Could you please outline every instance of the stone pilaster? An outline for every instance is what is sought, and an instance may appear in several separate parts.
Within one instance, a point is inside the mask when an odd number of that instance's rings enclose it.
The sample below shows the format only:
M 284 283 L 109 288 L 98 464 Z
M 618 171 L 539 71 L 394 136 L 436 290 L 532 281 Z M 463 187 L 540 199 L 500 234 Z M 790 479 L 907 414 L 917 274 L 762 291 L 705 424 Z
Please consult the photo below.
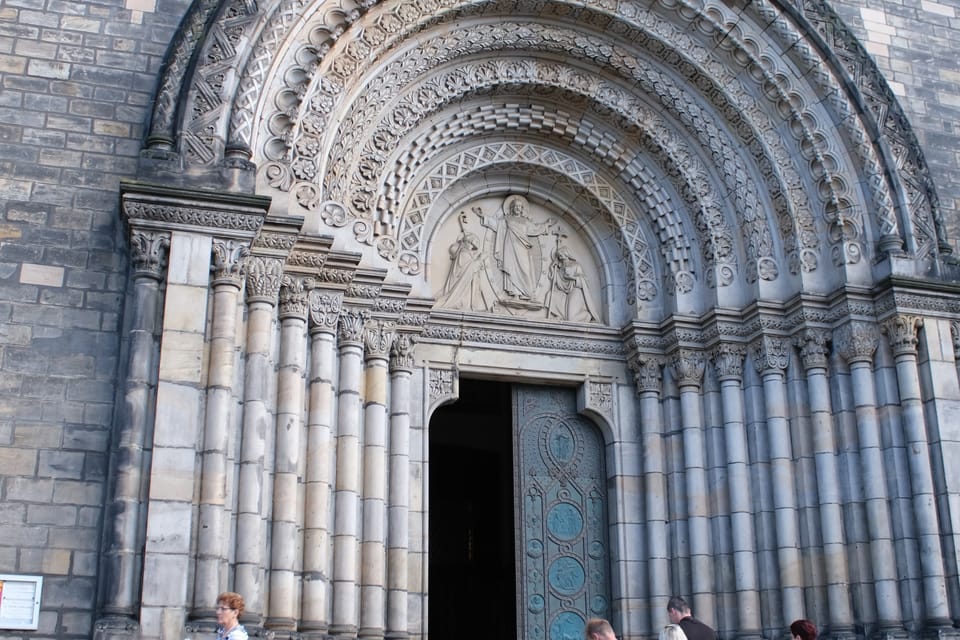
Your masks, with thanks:
M 415 336 L 402 332 L 397 334 L 391 347 L 390 370 L 391 374 L 390 407 L 390 431 L 387 554 L 387 606 L 386 637 L 392 640 L 403 640 L 409 636 L 407 614 L 409 534 L 410 478 L 410 410 L 411 376 L 414 365 Z
M 840 472 L 837 466 L 837 440 L 827 369 L 829 360 L 828 331 L 818 329 L 808 329 L 795 340 L 806 377 L 807 397 L 810 408 L 810 426 L 816 472 L 822 546 L 822 564 L 825 577 L 831 637 L 849 638 L 855 633 L 854 622 L 850 599 L 850 581 L 846 549 Z
M 762 627 L 760 617 L 759 586 L 757 575 L 753 493 L 750 477 L 750 463 L 744 413 L 742 385 L 746 346 L 733 343 L 720 343 L 712 352 L 711 359 L 720 384 L 721 401 L 727 460 L 725 466 L 729 489 L 730 511 L 730 523 L 732 543 L 738 626 L 738 638 L 758 638 Z
M 286 274 L 282 279 L 279 298 L 280 342 L 277 382 L 277 395 L 274 460 L 269 612 L 265 625 L 271 629 L 295 631 L 297 629 L 300 591 L 297 576 L 300 565 L 299 549 L 303 546 L 300 538 L 302 499 L 300 488 L 304 434 L 302 419 L 304 399 L 307 345 L 306 337 L 309 289 L 311 282 L 307 279 Z
M 686 494 L 683 499 L 686 509 L 692 580 L 692 606 L 695 611 L 710 612 L 715 610 L 713 555 L 708 503 L 709 495 L 706 467 L 706 455 L 703 414 L 700 395 L 705 368 L 705 357 L 701 351 L 682 349 L 673 356 L 672 366 L 679 387 L 682 430 L 684 474 Z
M 671 595 L 670 564 L 671 558 L 669 550 L 667 525 L 669 518 L 667 499 L 665 445 L 663 435 L 663 421 L 660 405 L 662 389 L 664 358 L 654 354 L 638 353 L 628 361 L 639 395 L 639 435 L 641 444 L 644 493 L 646 540 L 648 610 L 651 618 L 649 622 L 641 631 L 645 634 L 655 634 L 667 623 L 666 606 Z M 639 549 L 635 552 L 642 556 L 645 550 Z
M 105 511 L 105 544 L 101 568 L 104 587 L 103 618 L 97 621 L 97 638 L 109 638 L 115 632 L 121 637 L 128 637 L 138 628 L 143 537 L 142 510 L 145 499 L 145 476 L 150 465 L 148 434 L 152 429 L 154 413 L 160 321 L 159 311 L 163 302 L 160 285 L 165 273 L 170 240 L 168 233 L 132 229 L 130 235 L 131 260 L 133 265 L 131 307 L 133 314 L 130 330 L 123 404 L 115 422 L 114 481 L 111 498 Z
M 242 283 L 242 266 L 249 253 L 248 243 L 215 239 L 212 247 L 213 265 L 213 301 L 211 315 L 202 461 L 198 518 L 197 554 L 193 595 L 193 617 L 214 620 L 217 595 L 222 584 L 221 573 L 226 567 L 229 517 L 227 498 L 228 477 L 232 471 L 228 466 L 228 442 L 233 421 L 231 409 L 234 404 L 234 386 L 237 326 L 237 309 Z
M 328 629 L 327 606 L 330 595 L 328 548 L 330 537 L 329 515 L 334 459 L 334 448 L 332 438 L 335 402 L 336 331 L 342 309 L 343 292 L 314 289 L 310 294 L 309 306 L 310 322 L 310 371 L 305 484 L 304 539 L 301 624 L 300 629 L 305 636 L 322 638 Z
M 793 456 L 787 408 L 786 371 L 789 364 L 789 345 L 785 339 L 773 336 L 762 336 L 752 344 L 754 362 L 757 372 L 762 377 L 765 418 L 768 437 L 775 520 L 780 590 L 784 620 L 794 620 L 804 617 L 802 564 L 799 552 L 796 489 L 793 470 Z
M 917 349 L 920 329 L 924 320 L 918 316 L 898 314 L 882 323 L 881 329 L 888 339 L 895 359 L 906 453 L 909 467 L 915 532 L 917 538 L 923 582 L 924 623 L 928 631 L 952 628 L 947 593 L 944 562 L 941 543 L 941 529 L 937 512 L 937 500 L 930 461 L 931 455 L 924 415 L 923 400 L 917 365 Z
M 362 417 L 361 396 L 362 364 L 365 312 L 349 310 L 341 313 L 339 327 L 339 381 L 337 397 L 336 471 L 333 570 L 333 614 L 330 633 L 339 638 L 353 638 L 358 630 L 359 602 L 356 588 L 360 579 L 358 563 L 360 533 L 358 526 L 361 492 L 361 423 Z
M 246 608 L 243 620 L 259 624 L 266 613 L 265 590 L 265 531 L 271 497 L 265 482 L 267 445 L 265 424 L 271 424 L 273 411 L 272 386 L 267 382 L 273 378 L 272 345 L 274 314 L 278 299 L 284 264 L 277 258 L 254 255 L 248 259 L 246 270 L 247 320 L 246 333 L 246 360 L 244 372 L 243 412 L 237 504 L 235 569 L 235 590 L 244 595 Z
M 872 367 L 874 356 L 880 337 L 877 325 L 860 321 L 853 321 L 835 330 L 834 345 L 840 355 L 849 364 L 856 415 L 859 451 L 862 468 L 864 497 L 873 573 L 873 587 L 878 615 L 877 636 L 895 635 L 900 628 L 901 611 L 891 517 L 885 480 L 886 468 L 883 455 L 879 421 L 876 411 L 877 399 Z

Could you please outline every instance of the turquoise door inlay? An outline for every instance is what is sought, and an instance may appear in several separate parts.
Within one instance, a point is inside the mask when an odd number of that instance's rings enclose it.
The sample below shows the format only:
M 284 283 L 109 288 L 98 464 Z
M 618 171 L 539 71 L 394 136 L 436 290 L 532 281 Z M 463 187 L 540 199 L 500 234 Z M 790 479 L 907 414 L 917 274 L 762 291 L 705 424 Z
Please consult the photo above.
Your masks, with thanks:
M 607 528 L 605 490 L 604 447 L 599 431 L 591 422 L 577 414 L 575 392 L 565 388 L 514 386 L 514 408 L 517 512 L 519 593 L 521 605 L 518 609 L 519 624 L 523 640 L 582 640 L 584 624 L 589 617 L 609 617 L 609 590 Z

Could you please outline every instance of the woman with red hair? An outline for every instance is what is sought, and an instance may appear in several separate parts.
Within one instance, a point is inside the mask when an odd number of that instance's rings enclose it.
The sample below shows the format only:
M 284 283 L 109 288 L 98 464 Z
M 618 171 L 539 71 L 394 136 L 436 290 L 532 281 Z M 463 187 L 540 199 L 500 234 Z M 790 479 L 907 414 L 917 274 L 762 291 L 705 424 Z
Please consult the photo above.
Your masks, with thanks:
M 790 629 L 792 640 L 816 640 L 818 633 L 816 626 L 811 621 L 803 619 L 794 621 L 790 626 Z

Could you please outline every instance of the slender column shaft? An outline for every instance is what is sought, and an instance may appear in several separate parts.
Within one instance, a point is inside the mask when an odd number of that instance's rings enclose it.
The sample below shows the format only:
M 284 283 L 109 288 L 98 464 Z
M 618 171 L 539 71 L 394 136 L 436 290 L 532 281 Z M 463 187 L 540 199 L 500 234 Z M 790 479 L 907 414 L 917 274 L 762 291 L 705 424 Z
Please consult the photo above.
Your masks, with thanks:
M 773 499 L 777 546 L 777 552 L 783 619 L 789 622 L 804 617 L 803 578 L 799 549 L 796 490 L 793 474 L 793 458 L 789 425 L 787 417 L 787 399 L 785 381 L 785 373 L 789 359 L 787 344 L 784 340 L 764 336 L 754 345 L 755 362 L 758 372 L 762 377 L 766 424 L 769 436 L 770 464 L 773 483 Z
M 687 522 L 692 580 L 692 609 L 707 622 L 711 624 L 716 607 L 714 594 L 715 590 L 708 501 L 709 493 L 707 480 L 703 417 L 700 401 L 700 393 L 705 364 L 703 353 L 683 349 L 675 358 L 673 365 L 679 385 L 686 492 L 684 499 L 687 510 Z
M 149 475 L 150 459 L 148 449 L 156 387 L 156 370 L 161 298 L 159 283 L 163 276 L 170 241 L 168 235 L 134 230 L 131 234 L 131 256 L 134 267 L 132 313 L 124 401 L 116 425 L 117 439 L 114 467 L 115 482 L 105 521 L 106 542 L 103 563 L 105 593 L 103 611 L 106 615 L 135 618 L 138 611 L 142 562 L 143 531 L 141 506 L 146 496 L 145 480 Z
M 634 373 L 636 386 L 640 395 L 639 404 L 640 429 L 643 457 L 642 463 L 644 487 L 644 500 L 646 512 L 648 584 L 650 629 L 642 630 L 644 635 L 656 635 L 668 621 L 666 607 L 670 596 L 670 557 L 667 542 L 667 493 L 665 473 L 665 456 L 663 436 L 663 423 L 660 404 L 663 359 L 658 356 L 642 354 L 630 360 L 630 366 Z
M 358 604 L 357 589 L 359 574 L 357 563 L 358 555 L 361 479 L 360 437 L 361 409 L 360 388 L 362 373 L 363 316 L 357 312 L 345 312 L 340 316 L 339 333 L 340 373 L 337 400 L 337 457 L 336 464 L 333 579 L 333 618 L 330 630 L 332 634 L 347 638 L 356 634 L 358 623 Z
M 394 324 L 371 320 L 365 327 L 365 369 L 363 471 L 363 525 L 361 549 L 361 611 L 359 636 L 367 638 L 383 638 L 386 624 L 386 536 L 387 408 L 388 361 L 391 345 L 395 335 Z
M 213 619 L 215 615 L 216 598 L 224 584 L 222 573 L 226 566 L 227 558 L 225 541 L 229 515 L 227 509 L 228 451 L 229 430 L 232 424 L 231 411 L 234 400 L 234 379 L 236 352 L 237 308 L 242 281 L 241 272 L 242 260 L 249 252 L 246 246 L 229 241 L 213 240 L 213 264 L 214 268 L 212 317 L 210 333 L 201 482 L 200 486 L 199 521 L 193 597 L 194 616 Z
M 917 365 L 917 332 L 922 323 L 921 318 L 914 316 L 896 316 L 882 325 L 894 352 L 907 455 L 910 472 L 913 511 L 920 555 L 920 564 L 923 577 L 924 603 L 924 614 L 926 625 L 939 627 L 951 625 L 947 595 L 943 552 L 940 541 L 940 530 L 930 458 L 929 446 L 923 412 L 923 403 Z
M 281 327 L 278 377 L 273 496 L 269 614 L 266 624 L 269 628 L 295 630 L 298 624 L 299 586 L 297 580 L 301 544 L 300 537 L 300 515 L 303 503 L 299 483 L 304 438 L 302 420 L 305 387 L 307 294 L 303 279 L 285 276 L 280 290 L 280 313 Z
M 409 636 L 407 616 L 407 581 L 409 542 L 410 462 L 410 386 L 413 364 L 413 340 L 408 334 L 399 334 L 393 344 L 391 356 L 390 431 L 390 456 L 388 522 L 387 573 L 387 638 L 402 640 Z
M 713 354 L 713 361 L 720 383 L 722 411 L 727 459 L 726 466 L 729 490 L 730 508 L 730 518 L 739 637 L 759 636 L 761 631 L 759 593 L 756 565 L 752 490 L 750 482 L 749 456 L 744 418 L 743 398 L 741 389 L 745 348 L 741 345 L 721 344 Z
M 306 456 L 303 571 L 301 629 L 305 633 L 315 632 L 321 638 L 328 628 L 327 609 L 329 590 L 330 499 L 333 470 L 332 428 L 334 416 L 334 380 L 336 356 L 336 328 L 342 306 L 342 295 L 313 291 L 310 298 L 311 341 L 310 390 L 307 431 L 308 439 Z
M 271 419 L 272 405 L 270 381 L 273 377 L 273 364 L 271 359 L 274 311 L 278 296 L 282 274 L 282 263 L 274 258 L 253 257 L 248 260 L 246 273 L 247 304 L 246 362 L 244 372 L 244 396 L 237 508 L 235 571 L 235 590 L 243 595 L 245 602 L 244 620 L 259 624 L 266 611 L 264 582 L 265 576 L 266 519 L 270 505 L 266 495 L 264 482 L 266 466 L 267 434 Z
M 806 336 L 800 343 L 802 363 L 806 372 L 808 396 L 819 502 L 822 548 L 829 615 L 829 626 L 832 635 L 852 633 L 854 620 L 850 604 L 850 581 L 844 535 L 840 473 L 837 468 L 835 438 L 830 392 L 827 376 L 827 360 L 826 333 L 818 331 L 808 331 Z
M 879 424 L 876 412 L 877 399 L 871 364 L 879 337 L 876 326 L 865 323 L 855 322 L 839 328 L 836 338 L 840 353 L 849 363 L 856 415 L 859 451 L 862 464 L 863 483 L 873 575 L 873 583 L 880 630 L 900 627 L 901 613 L 891 519 L 888 505 L 885 470 Z

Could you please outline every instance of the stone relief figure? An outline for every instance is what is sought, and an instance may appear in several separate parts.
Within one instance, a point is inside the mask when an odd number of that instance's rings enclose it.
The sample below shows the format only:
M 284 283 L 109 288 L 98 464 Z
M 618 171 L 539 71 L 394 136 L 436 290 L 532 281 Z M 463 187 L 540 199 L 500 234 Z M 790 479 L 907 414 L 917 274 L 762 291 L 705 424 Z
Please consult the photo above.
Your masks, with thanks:
M 438 304 L 448 308 L 458 308 L 473 310 L 493 311 L 497 297 L 485 273 L 485 259 L 478 236 L 467 230 L 467 212 L 461 212 L 458 217 L 460 232 L 455 243 L 449 247 L 451 266 L 446 278 L 444 286 L 438 296 Z M 482 212 L 478 206 L 472 210 L 482 219 Z
M 561 243 L 562 234 L 556 233 L 556 247 L 553 253 L 549 272 L 550 288 L 545 301 L 548 318 L 555 318 L 570 321 L 595 322 L 598 320 L 598 315 L 593 309 L 589 298 L 585 290 L 585 281 L 583 269 L 567 246 Z
M 519 195 L 513 195 L 506 198 L 501 212 L 491 217 L 479 212 L 481 223 L 495 232 L 494 258 L 503 278 L 502 285 L 503 291 L 511 298 L 522 301 L 533 301 L 541 274 L 539 236 L 546 235 L 557 221 L 551 219 L 541 223 L 536 223 L 527 215 L 528 205 L 527 199 Z
M 576 256 L 583 254 L 566 242 L 568 235 L 560 229 L 560 221 L 555 218 L 538 219 L 532 216 L 529 203 L 525 197 L 515 194 L 506 197 L 493 213 L 486 213 L 481 206 L 471 206 L 472 216 L 463 209 L 457 217 L 458 229 L 451 224 L 442 235 L 450 243 L 446 253 L 449 260 L 443 284 L 435 294 L 439 307 L 581 322 L 601 322 L 589 289 L 592 271 L 586 270 Z M 542 236 L 555 235 L 555 248 L 551 251 L 546 250 Z M 471 231 L 469 224 L 475 215 L 484 233 Z

